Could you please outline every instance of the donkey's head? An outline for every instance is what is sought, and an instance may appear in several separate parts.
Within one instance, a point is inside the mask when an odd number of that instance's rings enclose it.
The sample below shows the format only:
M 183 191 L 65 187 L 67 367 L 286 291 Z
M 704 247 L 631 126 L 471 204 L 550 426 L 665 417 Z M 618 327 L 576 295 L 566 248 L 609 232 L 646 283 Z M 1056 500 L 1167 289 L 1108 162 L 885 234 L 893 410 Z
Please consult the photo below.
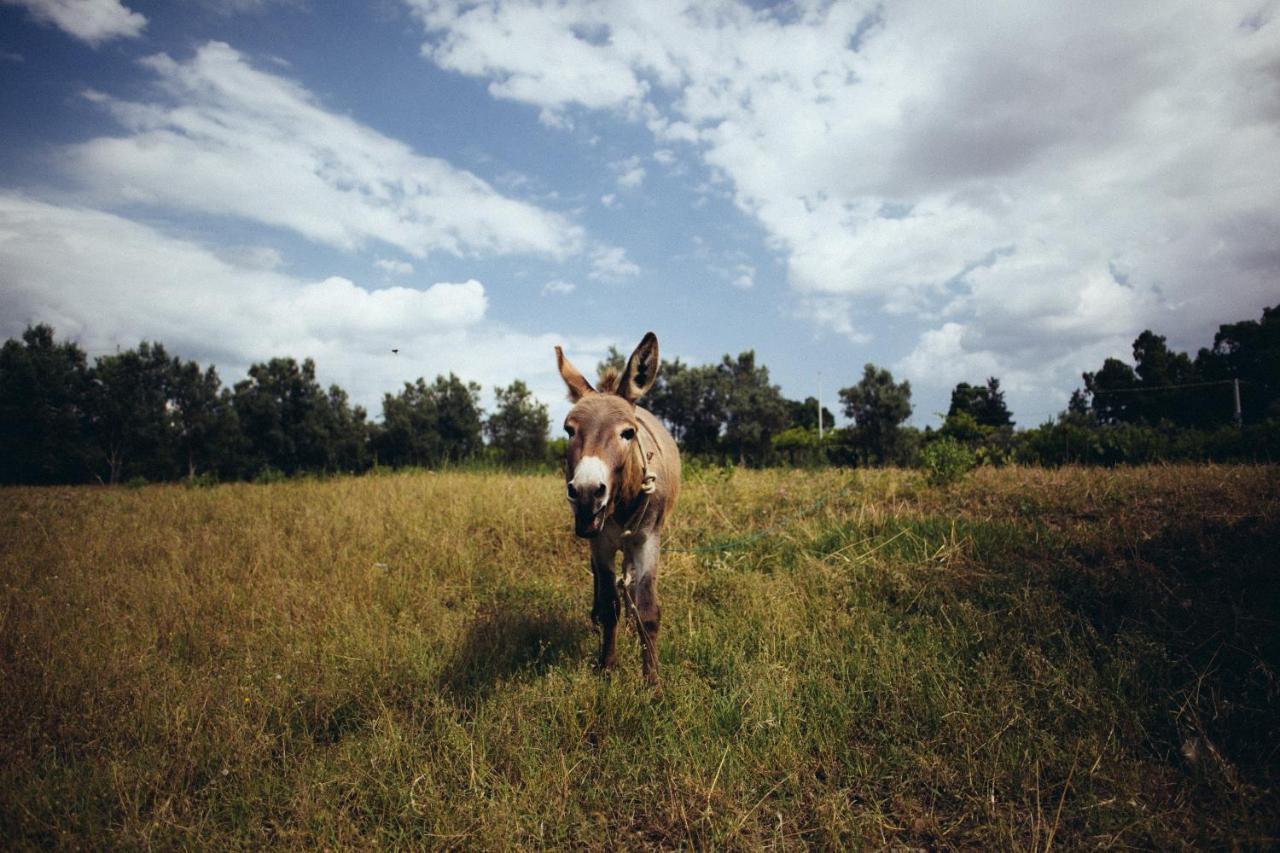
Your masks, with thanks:
M 558 368 L 569 390 L 569 400 L 574 404 L 563 425 L 568 437 L 565 472 L 567 497 L 574 511 L 576 535 L 590 539 L 599 534 L 611 506 L 637 495 L 643 474 L 643 464 L 632 445 L 637 439 L 636 402 L 653 386 L 660 360 L 656 335 L 649 331 L 634 351 L 621 374 L 607 373 L 601 380 L 599 389 L 594 388 L 565 357 L 560 347 L 556 347 Z

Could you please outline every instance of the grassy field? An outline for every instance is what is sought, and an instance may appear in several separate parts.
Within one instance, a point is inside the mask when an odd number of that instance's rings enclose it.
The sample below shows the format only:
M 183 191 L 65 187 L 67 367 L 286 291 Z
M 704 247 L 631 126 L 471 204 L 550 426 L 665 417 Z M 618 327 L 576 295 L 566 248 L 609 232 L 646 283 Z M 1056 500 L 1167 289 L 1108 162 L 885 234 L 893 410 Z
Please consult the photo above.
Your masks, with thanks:
M 586 546 L 574 538 L 556 477 L 423 473 L 253 486 L 0 490 L 0 847 L 656 847 L 1181 848 L 1274 846 L 1280 833 L 1280 471 L 1269 467 L 1166 467 L 1119 470 L 981 469 L 950 489 L 927 487 L 914 471 L 707 472 L 689 482 L 666 544 L 688 547 L 746 535 L 830 499 L 813 512 L 735 550 L 664 555 L 661 695 L 642 686 L 634 631 L 620 637 L 621 670 L 609 681 L 594 675 Z

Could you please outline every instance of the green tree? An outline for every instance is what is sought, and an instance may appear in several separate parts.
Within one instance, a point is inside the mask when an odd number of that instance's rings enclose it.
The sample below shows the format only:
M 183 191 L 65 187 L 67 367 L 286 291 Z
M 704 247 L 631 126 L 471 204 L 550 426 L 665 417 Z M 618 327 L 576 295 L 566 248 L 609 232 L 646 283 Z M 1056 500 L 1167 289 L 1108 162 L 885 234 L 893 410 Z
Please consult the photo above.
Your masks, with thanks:
M 739 354 L 736 359 L 726 354 L 718 368 L 721 379 L 720 386 L 724 394 L 725 427 L 722 440 L 726 450 L 741 464 L 762 464 L 768 460 L 772 447 L 771 436 L 785 429 L 788 423 L 788 413 L 786 402 L 777 386 L 770 383 L 767 367 L 755 364 L 755 352 L 750 350 Z
M 707 455 L 719 452 L 721 435 L 727 419 L 728 393 L 725 374 L 715 365 L 689 366 L 677 359 L 671 362 L 663 361 L 654 387 L 642 401 L 642 405 L 662 419 L 685 452 L 696 455 Z
M 149 479 L 170 479 L 173 474 L 172 456 L 174 434 L 169 415 L 170 360 L 163 346 L 143 341 L 138 348 L 98 358 L 90 372 L 89 408 L 91 429 L 98 452 L 97 457 L 108 482 L 115 484 L 130 476 L 143 476 Z
M 439 375 L 431 386 L 421 377 L 414 383 L 406 383 L 399 395 L 385 394 L 383 402 L 383 422 L 375 441 L 379 462 L 394 467 L 406 465 L 432 466 L 471 458 L 482 450 L 482 414 L 479 404 L 480 385 L 473 383 L 465 383 L 451 373 L 447 378 Z
M 547 437 L 549 426 L 548 407 L 537 400 L 523 381 L 516 379 L 507 388 L 495 387 L 497 410 L 487 418 L 485 428 L 492 447 L 496 448 L 504 462 L 540 461 L 547 456 Z
M 788 422 L 791 427 L 817 431 L 818 425 L 817 398 L 810 396 L 803 401 L 789 400 L 785 401 L 788 417 Z M 834 414 L 823 405 L 822 410 L 823 429 L 828 431 L 833 429 L 835 425 Z
M 989 377 L 985 386 L 973 386 L 966 382 L 959 383 L 953 390 L 947 415 L 948 419 L 960 413 L 964 413 L 972 417 L 978 425 L 999 428 L 1013 426 L 1013 421 L 997 378 Z
M 231 473 L 237 467 L 231 461 L 236 453 L 239 437 L 239 426 L 229 389 L 224 389 L 213 365 L 204 370 L 194 361 L 183 362 L 175 357 L 169 367 L 167 396 L 174 433 L 175 449 L 178 463 L 185 467 L 186 478 L 193 479 L 198 471 Z
M 597 363 L 597 375 L 602 375 L 608 370 L 614 370 L 620 373 L 625 369 L 627 356 L 618 349 L 615 345 L 611 345 L 608 350 L 604 359 Z
M 482 451 L 483 414 L 479 401 L 482 386 L 473 382 L 464 382 L 451 372 L 447 378 L 438 376 L 432 388 L 436 403 L 437 418 L 436 429 L 441 438 L 444 459 L 452 463 L 471 458 Z
M 1242 412 L 1245 423 L 1255 423 L 1268 418 L 1280 418 L 1280 305 L 1264 308 L 1261 321 L 1250 320 L 1220 325 L 1211 348 L 1201 348 L 1194 363 L 1203 380 L 1213 381 L 1240 380 Z M 1214 389 L 1206 408 L 1222 413 L 1221 420 L 1225 422 L 1230 416 L 1232 401 L 1230 386 Z
M 90 451 L 87 429 L 88 370 L 85 353 L 73 342 L 55 343 L 53 328 L 43 324 L 25 329 L 21 341 L 9 339 L 0 350 L 0 483 L 68 483 L 81 481 L 88 475 Z
M 327 462 L 328 469 L 351 473 L 366 470 L 370 461 L 370 427 L 365 409 L 360 406 L 350 406 L 348 392 L 335 384 L 330 386 L 328 393 L 329 414 L 331 434 L 329 443 L 331 448 Z
M 822 460 L 816 427 L 810 428 L 799 426 L 791 426 L 772 436 L 771 441 L 775 453 L 791 465 L 814 464 Z M 816 425 L 816 415 L 814 419 Z
M 1145 329 L 1133 342 L 1135 369 L 1142 391 L 1135 394 L 1134 406 L 1138 420 L 1150 424 L 1157 424 L 1163 421 L 1183 425 L 1189 425 L 1203 420 L 1203 415 L 1213 416 L 1213 408 L 1199 405 L 1204 399 L 1205 389 L 1198 387 L 1179 391 L 1176 386 L 1196 383 L 1198 379 L 1193 363 L 1187 354 L 1169 350 L 1165 337 Z
M 332 471 L 338 468 L 338 432 L 333 401 L 316 380 L 314 361 L 308 358 L 299 365 L 294 358 L 275 358 L 265 363 L 253 365 L 249 370 L 249 378 L 236 384 L 233 399 L 233 404 L 249 449 L 250 470 L 255 471 L 270 466 L 288 474 L 306 471 Z
M 382 424 L 376 435 L 375 444 L 379 463 L 395 467 L 410 465 L 425 466 L 433 465 L 442 457 L 440 437 L 436 430 L 437 410 L 434 394 L 420 377 L 415 383 L 406 383 L 399 394 L 384 394 L 382 410 Z
M 1083 378 L 1086 391 L 1090 397 L 1092 410 L 1098 421 L 1103 424 L 1134 423 L 1140 416 L 1135 400 L 1139 379 L 1131 366 L 1115 358 L 1107 358 L 1099 371 L 1083 373 Z
M 864 366 L 863 378 L 855 385 L 839 390 L 845 415 L 854 421 L 852 442 L 866 461 L 881 463 L 891 460 L 897 448 L 900 426 L 912 413 L 910 383 L 906 380 L 896 383 L 890 372 L 869 363 Z

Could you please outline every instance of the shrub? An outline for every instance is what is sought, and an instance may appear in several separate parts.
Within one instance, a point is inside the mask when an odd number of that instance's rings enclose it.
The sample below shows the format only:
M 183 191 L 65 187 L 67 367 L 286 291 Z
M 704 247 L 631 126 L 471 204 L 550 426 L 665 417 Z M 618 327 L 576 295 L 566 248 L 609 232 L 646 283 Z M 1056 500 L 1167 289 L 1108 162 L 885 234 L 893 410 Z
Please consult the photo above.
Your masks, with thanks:
M 274 467 L 269 465 L 264 467 L 255 474 L 251 482 L 258 484 L 269 484 L 282 482 L 288 479 L 285 473 Z
M 216 474 L 211 472 L 203 472 L 190 477 L 185 481 L 185 485 L 189 488 L 209 488 L 219 484 L 219 480 Z
M 920 453 L 920 460 L 928 482 L 933 485 L 946 485 L 956 482 L 977 465 L 977 459 L 973 451 L 957 440 L 947 435 L 923 447 Z

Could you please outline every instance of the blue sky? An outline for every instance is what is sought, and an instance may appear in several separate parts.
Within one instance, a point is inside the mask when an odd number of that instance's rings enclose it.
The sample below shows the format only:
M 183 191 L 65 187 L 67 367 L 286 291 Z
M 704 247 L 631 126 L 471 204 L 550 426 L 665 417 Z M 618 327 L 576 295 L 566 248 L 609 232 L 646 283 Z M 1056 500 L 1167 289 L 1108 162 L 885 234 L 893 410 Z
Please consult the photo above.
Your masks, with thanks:
M 381 395 L 417 377 L 452 371 L 487 388 L 523 377 L 558 416 L 566 409 L 551 347 L 589 369 L 612 343 L 626 350 L 653 328 L 665 355 L 699 363 L 753 348 L 789 397 L 813 395 L 820 377 L 828 406 L 869 360 L 913 382 L 916 424 L 936 423 L 954 383 L 1000 376 L 1018 423 L 1032 426 L 1061 409 L 1080 377 L 1150 326 L 1186 350 L 1207 344 L 1219 323 L 1259 316 L 1280 294 L 1280 26 L 1277 2 L 1124 4 L 797 3 L 445 2 L 383 0 L 365 5 L 263 0 L 0 0 L 0 335 L 46 321 L 96 355 L 152 338 L 237 380 L 250 363 L 278 355 L 315 358 L 323 381 L 339 383 L 377 416 Z

